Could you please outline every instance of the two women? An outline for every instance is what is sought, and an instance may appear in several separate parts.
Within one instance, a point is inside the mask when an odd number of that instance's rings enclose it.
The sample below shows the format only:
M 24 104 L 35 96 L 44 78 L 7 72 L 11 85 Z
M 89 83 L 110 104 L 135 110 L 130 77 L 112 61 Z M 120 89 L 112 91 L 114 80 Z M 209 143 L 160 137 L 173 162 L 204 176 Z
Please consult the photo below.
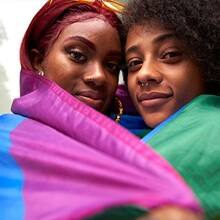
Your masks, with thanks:
M 121 7 L 120 3 L 115 2 L 86 0 L 79 1 L 67 0 L 53 0 L 45 4 L 33 19 L 24 37 L 21 48 L 21 97 L 15 100 L 12 106 L 13 114 L 4 115 L 0 116 L 0 207 L 0 219 L 85 219 L 111 207 L 129 206 L 119 220 L 133 218 L 146 214 L 147 210 L 163 206 L 164 204 L 185 208 L 194 213 L 201 212 L 199 204 L 190 190 L 182 179 L 166 161 L 131 134 L 97 111 L 107 113 L 117 86 L 118 73 L 121 60 L 121 24 L 115 13 L 120 11 Z

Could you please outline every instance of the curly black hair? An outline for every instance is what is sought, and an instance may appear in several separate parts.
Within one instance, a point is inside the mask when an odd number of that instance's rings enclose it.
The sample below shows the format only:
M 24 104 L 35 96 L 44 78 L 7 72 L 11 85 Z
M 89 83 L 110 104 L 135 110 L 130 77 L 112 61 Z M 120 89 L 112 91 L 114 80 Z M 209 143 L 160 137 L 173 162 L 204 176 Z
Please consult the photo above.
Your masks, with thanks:
M 150 21 L 156 21 L 166 28 L 172 28 L 178 38 L 185 43 L 192 52 L 196 60 L 201 64 L 207 88 L 207 93 L 211 94 L 220 95 L 220 0 L 129 0 L 123 18 L 123 23 L 124 23 L 126 32 L 135 25 L 144 25 L 145 22 Z

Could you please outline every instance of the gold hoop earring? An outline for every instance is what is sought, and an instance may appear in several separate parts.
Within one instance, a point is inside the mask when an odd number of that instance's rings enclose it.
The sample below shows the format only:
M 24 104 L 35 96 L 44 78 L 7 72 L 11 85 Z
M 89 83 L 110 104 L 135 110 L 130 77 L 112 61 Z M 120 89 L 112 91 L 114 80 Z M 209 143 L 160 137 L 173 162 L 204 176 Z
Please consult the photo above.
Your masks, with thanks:
M 121 115 L 122 115 L 124 111 L 122 102 L 121 101 L 118 97 L 114 97 L 115 107 L 116 105 L 116 110 L 117 112 L 116 113 L 115 122 L 119 123 L 121 119 Z

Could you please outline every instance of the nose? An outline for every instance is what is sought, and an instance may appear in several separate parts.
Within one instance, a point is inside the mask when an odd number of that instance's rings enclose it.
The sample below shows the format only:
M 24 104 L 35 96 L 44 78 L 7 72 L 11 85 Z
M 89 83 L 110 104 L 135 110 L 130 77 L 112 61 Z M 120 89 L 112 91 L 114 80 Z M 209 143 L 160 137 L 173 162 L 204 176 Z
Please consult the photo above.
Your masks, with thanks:
M 85 83 L 88 84 L 98 87 L 103 87 L 101 86 L 105 85 L 107 78 L 106 80 L 106 76 L 104 68 L 100 63 L 94 63 L 93 65 L 88 68 L 88 72 L 89 73 L 85 74 L 84 79 Z
M 154 84 L 159 84 L 162 80 L 162 73 L 160 72 L 158 64 L 157 65 L 156 61 L 149 60 L 145 60 L 142 65 L 138 72 L 137 79 L 137 84 L 141 86 L 145 85 L 145 84 L 149 85 Z

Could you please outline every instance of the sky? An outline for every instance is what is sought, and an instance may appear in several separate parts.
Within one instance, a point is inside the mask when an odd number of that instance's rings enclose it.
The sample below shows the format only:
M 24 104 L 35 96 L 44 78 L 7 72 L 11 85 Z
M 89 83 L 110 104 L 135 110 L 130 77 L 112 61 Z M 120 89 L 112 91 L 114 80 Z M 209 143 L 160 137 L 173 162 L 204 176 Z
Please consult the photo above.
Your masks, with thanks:
M 21 41 L 25 31 L 33 16 L 38 10 L 47 0 L 0 0 L 0 113 L 6 113 L 10 112 L 11 103 L 14 98 L 19 97 L 19 74 L 20 70 L 19 57 L 19 50 Z

